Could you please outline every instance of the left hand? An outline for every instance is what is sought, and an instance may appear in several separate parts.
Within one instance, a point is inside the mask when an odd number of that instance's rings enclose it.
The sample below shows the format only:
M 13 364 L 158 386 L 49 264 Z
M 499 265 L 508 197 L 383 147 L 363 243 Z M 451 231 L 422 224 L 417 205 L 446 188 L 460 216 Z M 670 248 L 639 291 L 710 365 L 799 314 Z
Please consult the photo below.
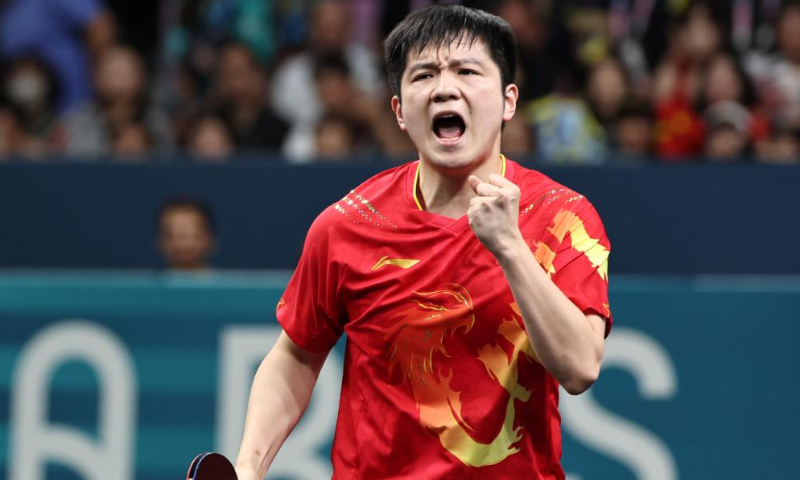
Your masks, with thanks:
M 520 193 L 519 186 L 497 174 L 489 174 L 488 182 L 483 182 L 476 175 L 471 175 L 468 180 L 476 195 L 471 200 L 470 208 L 467 213 L 470 226 L 475 234 L 484 246 L 494 254 L 498 255 L 504 247 L 508 246 L 522 238 L 518 225 Z

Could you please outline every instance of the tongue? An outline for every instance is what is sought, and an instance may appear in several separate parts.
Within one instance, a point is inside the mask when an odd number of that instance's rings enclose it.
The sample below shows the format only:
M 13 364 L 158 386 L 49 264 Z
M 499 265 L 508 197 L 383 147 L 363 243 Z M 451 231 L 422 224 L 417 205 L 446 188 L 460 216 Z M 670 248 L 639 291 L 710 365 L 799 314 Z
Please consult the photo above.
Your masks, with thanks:
M 435 127 L 435 132 L 438 137 L 450 139 L 459 137 L 463 134 L 464 128 L 460 121 L 456 119 L 442 119 L 437 121 Z
M 437 135 L 441 138 L 456 138 L 461 136 L 463 132 L 462 128 L 457 125 L 441 127 L 437 128 Z

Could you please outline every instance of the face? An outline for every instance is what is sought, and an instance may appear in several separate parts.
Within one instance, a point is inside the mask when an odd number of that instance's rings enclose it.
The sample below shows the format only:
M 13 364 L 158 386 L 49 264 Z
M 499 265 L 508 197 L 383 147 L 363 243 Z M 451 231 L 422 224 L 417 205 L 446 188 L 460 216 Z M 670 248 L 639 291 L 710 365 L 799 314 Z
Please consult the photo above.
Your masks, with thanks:
M 718 56 L 713 59 L 709 69 L 708 77 L 706 82 L 704 94 L 710 103 L 726 100 L 730 100 L 739 101 L 742 95 L 743 88 L 735 67 L 730 58 L 723 56 Z
M 638 156 L 646 155 L 650 153 L 653 135 L 653 128 L 652 121 L 648 118 L 637 116 L 628 116 L 620 119 L 615 127 L 619 143 L 619 149 L 626 154 Z
M 396 96 L 391 101 L 400 129 L 406 131 L 417 148 L 421 159 L 440 171 L 469 171 L 494 155 L 499 155 L 502 123 L 511 120 L 515 112 L 518 90 L 512 83 L 503 90 L 500 71 L 482 42 L 455 42 L 448 47 L 426 49 L 408 55 L 400 86 L 402 101 Z
M 615 114 L 625 97 L 627 84 L 625 75 L 620 64 L 612 60 L 608 60 L 600 63 L 593 69 L 589 79 L 587 88 L 589 97 L 602 116 L 609 118 Z
M 324 72 L 317 78 L 316 83 L 318 95 L 325 111 L 328 112 L 338 112 L 347 113 L 352 111 L 355 94 L 355 90 L 350 79 L 347 75 L 337 72 L 330 71 Z
M 740 157 L 743 153 L 747 144 L 747 139 L 734 128 L 726 126 L 722 126 L 712 130 L 707 139 L 705 154 L 711 161 L 733 161 Z
M 317 153 L 321 159 L 330 161 L 345 160 L 353 153 L 353 133 L 346 124 L 335 122 L 330 122 L 319 126 L 316 136 Z
M 266 90 L 262 77 L 249 52 L 243 48 L 236 46 L 226 48 L 221 55 L 218 74 L 218 81 L 221 94 L 225 100 L 236 102 L 248 102 L 257 101 L 258 97 Z
M 189 150 L 191 154 L 201 161 L 223 161 L 233 152 L 234 148 L 233 141 L 221 120 L 214 118 L 205 118 L 196 125 L 194 131 L 191 135 L 189 145 Z
M 704 6 L 697 6 L 692 9 L 689 14 L 689 20 L 682 30 L 680 36 L 685 54 L 691 59 L 695 61 L 700 61 L 706 58 L 719 47 L 721 37 L 719 29 L 713 22 L 710 12 Z
M 160 223 L 160 246 L 168 265 L 173 269 L 186 270 L 198 269 L 206 266 L 207 258 L 211 251 L 213 243 L 213 239 L 203 216 L 193 209 L 188 207 L 169 209 L 163 214 Z
M 349 20 L 350 13 L 346 2 L 338 1 L 327 1 L 318 5 L 313 14 L 310 35 L 311 44 L 313 50 L 319 53 L 335 53 L 344 51 L 351 34 Z
M 113 153 L 123 160 L 143 160 L 145 155 L 147 155 L 150 149 L 150 143 L 147 132 L 141 125 L 134 124 L 130 124 L 122 127 L 112 142 L 112 149 Z
M 132 100 L 142 92 L 144 85 L 144 75 L 143 68 L 140 58 L 131 50 L 120 48 L 110 50 L 101 57 L 95 72 L 95 80 L 99 96 L 109 100 Z

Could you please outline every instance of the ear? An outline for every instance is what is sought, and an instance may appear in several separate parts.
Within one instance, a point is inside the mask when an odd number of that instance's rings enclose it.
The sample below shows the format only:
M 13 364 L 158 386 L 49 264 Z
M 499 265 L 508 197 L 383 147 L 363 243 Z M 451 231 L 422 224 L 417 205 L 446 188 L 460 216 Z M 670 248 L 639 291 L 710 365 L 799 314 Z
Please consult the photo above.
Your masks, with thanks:
M 513 117 L 516 111 L 517 101 L 519 97 L 519 93 L 518 88 L 515 84 L 510 84 L 505 88 L 504 103 L 503 121 L 506 122 L 510 121 Z
M 403 118 L 401 101 L 397 95 L 394 95 L 391 100 L 391 106 L 394 113 L 396 117 L 397 122 L 400 128 L 404 132 L 408 131 Z

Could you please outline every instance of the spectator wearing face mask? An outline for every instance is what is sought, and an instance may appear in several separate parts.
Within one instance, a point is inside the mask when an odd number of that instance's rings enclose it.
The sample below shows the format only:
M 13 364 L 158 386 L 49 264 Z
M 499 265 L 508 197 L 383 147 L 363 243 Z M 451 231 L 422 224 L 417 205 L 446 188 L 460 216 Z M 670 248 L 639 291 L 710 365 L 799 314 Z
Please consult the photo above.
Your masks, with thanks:
M 58 99 L 58 111 L 63 112 L 91 96 L 92 89 L 90 67 L 90 61 L 111 44 L 115 36 L 115 22 L 101 0 L 5 0 L 0 3 L 0 57 L 11 59 L 29 55 L 36 55 L 54 72 L 61 94 Z
M 45 63 L 34 57 L 21 57 L 12 62 L 3 76 L 1 83 L 3 90 L 0 94 L 4 99 L 8 109 L 14 116 L 19 132 L 19 141 L 15 152 L 22 157 L 45 157 L 48 153 L 60 151 L 63 146 L 63 136 L 57 126 L 56 102 L 59 91 L 54 75 Z

